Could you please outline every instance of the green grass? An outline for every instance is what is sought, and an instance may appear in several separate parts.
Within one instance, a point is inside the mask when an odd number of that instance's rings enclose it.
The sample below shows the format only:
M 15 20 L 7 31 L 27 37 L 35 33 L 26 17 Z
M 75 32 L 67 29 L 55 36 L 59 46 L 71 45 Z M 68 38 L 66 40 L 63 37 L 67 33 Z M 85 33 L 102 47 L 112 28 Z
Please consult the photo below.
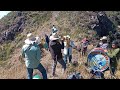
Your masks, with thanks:
M 4 61 L 8 59 L 12 53 L 13 53 L 14 49 L 15 46 L 10 44 L 11 43 L 6 43 L 8 44 L 4 44 L 3 47 L 2 52 L 0 52 L 0 61 Z

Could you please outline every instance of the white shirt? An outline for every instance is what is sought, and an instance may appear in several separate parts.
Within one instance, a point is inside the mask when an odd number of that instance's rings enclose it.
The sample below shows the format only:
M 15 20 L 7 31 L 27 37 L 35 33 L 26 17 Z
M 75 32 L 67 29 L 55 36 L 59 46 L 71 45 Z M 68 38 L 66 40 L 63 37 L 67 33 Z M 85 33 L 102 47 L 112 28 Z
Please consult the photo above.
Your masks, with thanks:
M 66 47 L 66 42 L 64 42 L 64 52 L 63 50 L 64 55 L 67 55 L 68 53 L 68 49 L 69 51 L 69 55 L 72 55 L 72 48 L 76 47 L 75 46 L 73 41 L 70 41 L 70 45 L 73 47 Z

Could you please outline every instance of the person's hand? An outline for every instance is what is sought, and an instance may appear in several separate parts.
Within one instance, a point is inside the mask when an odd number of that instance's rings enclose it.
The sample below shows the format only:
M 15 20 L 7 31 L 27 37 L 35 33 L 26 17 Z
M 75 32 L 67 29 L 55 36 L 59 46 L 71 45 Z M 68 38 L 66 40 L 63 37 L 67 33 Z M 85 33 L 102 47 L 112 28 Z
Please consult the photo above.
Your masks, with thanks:
M 109 51 L 105 50 L 103 51 L 107 53 Z

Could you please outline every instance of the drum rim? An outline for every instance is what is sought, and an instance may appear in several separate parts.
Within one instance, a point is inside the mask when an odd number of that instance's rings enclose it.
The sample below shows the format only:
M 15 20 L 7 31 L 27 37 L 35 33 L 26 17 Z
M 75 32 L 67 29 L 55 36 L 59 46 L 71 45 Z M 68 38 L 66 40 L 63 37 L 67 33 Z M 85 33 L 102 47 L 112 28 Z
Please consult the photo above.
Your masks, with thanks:
M 110 64 L 110 57 L 104 52 L 104 49 L 100 48 L 95 48 L 93 49 L 88 53 L 87 58 L 87 64 L 89 60 L 88 61 L 88 56 L 96 49 L 101 49 L 102 52 L 103 51 L 102 53 L 108 57 L 108 64 Z M 106 69 L 100 70 L 93 70 L 95 71 L 99 71 L 103 72 L 104 71 L 108 68 L 109 68 L 109 65 Z M 90 68 L 89 64 L 88 65 Z M 91 67 L 91 69 L 92 69 L 92 68 Z M 100 50 L 99 50 L 99 51 L 100 51 Z

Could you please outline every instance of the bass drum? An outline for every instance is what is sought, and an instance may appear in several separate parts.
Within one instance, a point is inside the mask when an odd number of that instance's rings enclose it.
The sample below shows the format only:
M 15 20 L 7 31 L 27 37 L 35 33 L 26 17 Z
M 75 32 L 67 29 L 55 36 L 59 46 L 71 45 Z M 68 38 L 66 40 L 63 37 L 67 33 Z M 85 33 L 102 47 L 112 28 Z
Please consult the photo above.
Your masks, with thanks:
M 88 55 L 87 59 L 88 67 L 95 71 L 99 71 L 102 72 L 106 70 L 109 66 L 110 62 L 110 58 L 108 56 L 104 51 L 104 49 L 100 48 L 94 48 L 93 51 L 92 49 Z

